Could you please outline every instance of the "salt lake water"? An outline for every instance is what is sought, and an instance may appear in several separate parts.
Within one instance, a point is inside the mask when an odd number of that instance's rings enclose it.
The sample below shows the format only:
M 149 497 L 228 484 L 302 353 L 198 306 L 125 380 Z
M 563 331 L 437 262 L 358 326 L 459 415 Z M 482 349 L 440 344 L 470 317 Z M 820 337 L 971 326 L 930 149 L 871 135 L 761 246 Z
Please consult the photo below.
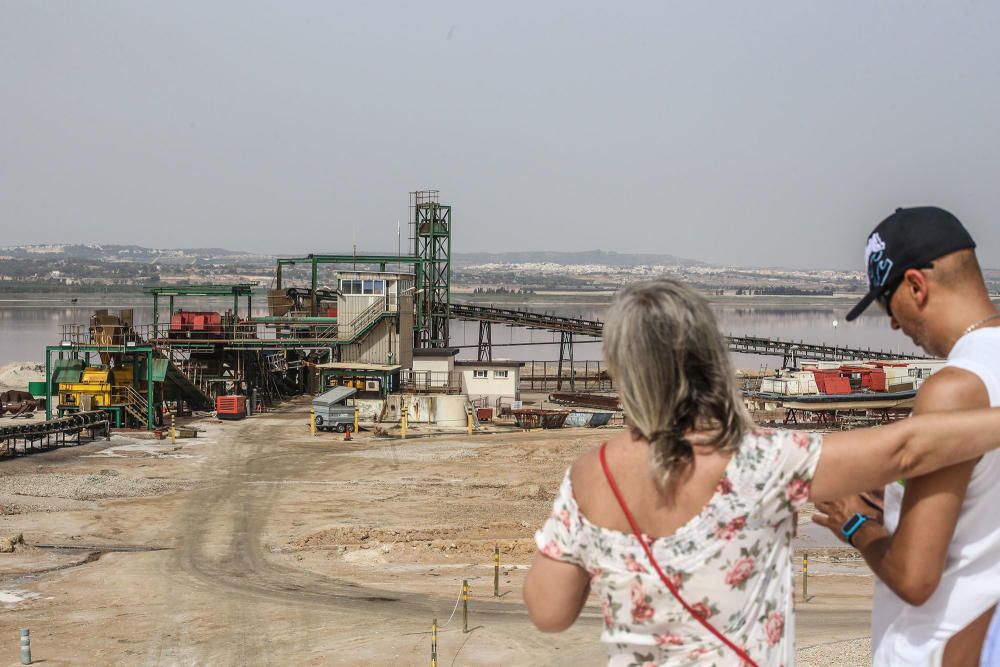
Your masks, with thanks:
M 797 300 L 749 297 L 743 302 L 732 298 L 712 304 L 722 332 L 727 334 L 760 336 L 788 340 L 914 353 L 921 353 L 904 334 L 890 330 L 888 319 L 875 307 L 853 323 L 844 322 L 844 315 L 854 302 L 849 298 L 816 299 L 807 303 Z M 118 308 L 133 307 L 136 324 L 151 322 L 152 314 L 148 298 L 138 295 L 111 295 L 54 293 L 27 295 L 0 295 L 0 364 L 22 361 L 43 362 L 45 345 L 59 345 L 62 324 L 86 324 L 95 309 L 107 308 L 113 312 Z M 494 357 L 522 360 L 552 360 L 558 357 L 558 334 L 493 325 Z M 602 319 L 606 305 L 568 305 L 545 299 L 524 303 L 523 308 L 571 317 Z M 462 347 L 460 358 L 475 358 L 479 331 L 478 323 L 454 321 L 451 326 L 452 345 Z M 764 365 L 773 368 L 780 365 L 781 358 L 733 355 L 736 367 L 758 369 Z M 600 344 L 578 339 L 574 354 L 576 360 L 600 360 Z M 226 310 L 232 302 L 190 300 L 182 304 L 192 310 Z M 264 299 L 259 297 L 254 305 L 254 315 L 266 315 Z M 503 343 L 533 343 L 534 344 L 505 347 Z M 503 308 L 519 307 L 505 301 Z

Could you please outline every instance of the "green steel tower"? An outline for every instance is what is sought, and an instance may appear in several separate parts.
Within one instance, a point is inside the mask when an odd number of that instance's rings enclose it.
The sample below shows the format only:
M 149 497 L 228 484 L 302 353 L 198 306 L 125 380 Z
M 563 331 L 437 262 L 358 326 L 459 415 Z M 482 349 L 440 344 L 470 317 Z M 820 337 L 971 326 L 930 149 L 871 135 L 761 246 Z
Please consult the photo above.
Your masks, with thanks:
M 451 246 L 452 206 L 439 204 L 439 190 L 425 190 L 410 192 L 410 233 L 414 256 L 423 260 L 416 268 L 422 274 L 416 279 L 417 291 L 414 297 L 419 324 L 414 343 L 414 348 L 447 347 L 449 343 L 450 295 L 451 267 L 450 255 Z

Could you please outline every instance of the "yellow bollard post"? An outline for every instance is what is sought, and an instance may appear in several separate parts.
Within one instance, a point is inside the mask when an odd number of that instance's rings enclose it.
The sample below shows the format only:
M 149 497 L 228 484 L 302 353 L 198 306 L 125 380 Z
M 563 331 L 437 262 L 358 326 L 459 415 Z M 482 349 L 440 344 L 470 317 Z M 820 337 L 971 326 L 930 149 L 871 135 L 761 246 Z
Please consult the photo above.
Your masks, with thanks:
M 467 426 L 468 434 L 471 435 L 473 431 L 473 418 L 471 409 L 467 411 Z
M 407 407 L 403 405 L 401 413 L 401 438 L 406 439 L 407 421 Z
M 468 602 L 469 588 L 467 580 L 463 580 L 463 587 L 462 591 L 463 603 L 463 633 L 468 633 Z
M 808 552 L 804 552 L 802 568 L 802 577 L 803 599 L 804 602 L 808 602 Z
M 310 425 L 311 435 L 314 436 L 316 435 L 315 412 L 315 408 L 310 408 Z
M 496 544 L 494 554 L 494 597 L 499 597 L 499 582 L 500 560 L 500 553 L 499 546 Z
M 437 619 L 435 618 L 432 623 L 431 644 L 431 667 L 437 667 Z
M 170 432 L 171 440 L 172 444 L 176 444 L 175 414 L 172 411 L 170 414 Z
M 359 409 L 356 405 L 354 408 L 354 418 L 353 429 L 354 433 L 358 433 L 359 421 Z

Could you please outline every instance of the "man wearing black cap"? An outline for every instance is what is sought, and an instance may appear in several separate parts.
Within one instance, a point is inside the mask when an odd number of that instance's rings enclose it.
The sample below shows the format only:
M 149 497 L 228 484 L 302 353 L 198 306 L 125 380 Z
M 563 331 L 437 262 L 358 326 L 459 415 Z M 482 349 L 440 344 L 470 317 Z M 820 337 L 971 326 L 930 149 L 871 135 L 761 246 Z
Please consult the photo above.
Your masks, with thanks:
M 1000 592 L 1000 456 L 990 453 L 979 460 L 885 487 L 884 520 L 874 498 L 851 498 L 819 505 L 815 522 L 825 525 L 860 551 L 878 578 L 872 612 L 873 664 L 878 665 L 978 665 L 981 647 Z M 914 413 L 1000 406 L 1000 316 L 990 299 L 974 252 L 975 243 L 960 222 L 948 212 L 934 207 L 899 209 L 879 224 L 869 237 L 864 255 L 870 290 L 845 318 L 853 320 L 875 301 L 889 317 L 892 329 L 900 329 L 930 355 L 947 358 L 947 364 L 922 384 L 915 399 Z

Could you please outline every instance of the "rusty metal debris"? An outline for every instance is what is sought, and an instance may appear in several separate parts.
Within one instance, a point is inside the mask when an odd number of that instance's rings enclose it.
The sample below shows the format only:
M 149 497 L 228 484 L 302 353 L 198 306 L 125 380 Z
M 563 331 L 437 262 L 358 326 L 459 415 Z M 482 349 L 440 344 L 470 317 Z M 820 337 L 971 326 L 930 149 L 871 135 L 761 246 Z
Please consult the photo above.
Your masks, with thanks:
M 39 407 L 38 401 L 28 392 L 16 390 L 10 390 L 0 394 L 0 415 L 6 414 L 11 417 L 30 417 Z

